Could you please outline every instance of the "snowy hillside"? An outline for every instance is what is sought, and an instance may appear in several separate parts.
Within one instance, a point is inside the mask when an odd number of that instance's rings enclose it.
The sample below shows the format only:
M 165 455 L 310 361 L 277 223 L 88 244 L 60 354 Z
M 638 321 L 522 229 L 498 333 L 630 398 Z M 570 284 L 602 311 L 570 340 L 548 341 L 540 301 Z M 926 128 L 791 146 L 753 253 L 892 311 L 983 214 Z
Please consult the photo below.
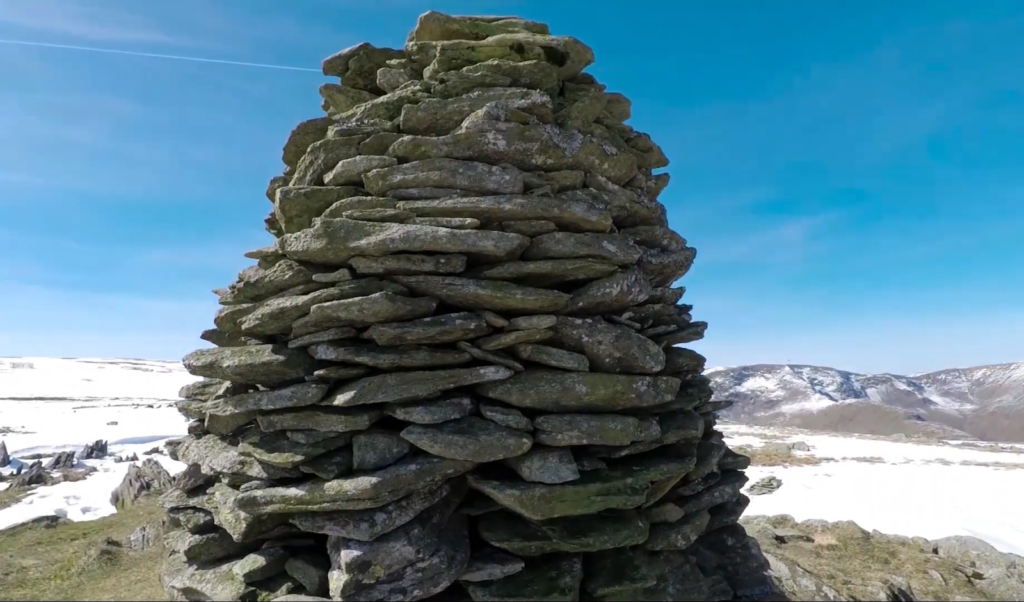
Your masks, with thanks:
M 197 379 L 185 371 L 180 362 L 124 359 L 0 358 L 0 399 L 126 399 L 175 400 L 180 387 Z
M 883 435 L 899 433 L 954 436 L 957 431 L 973 437 L 991 440 L 1024 441 L 1024 363 L 1012 363 L 905 376 L 889 374 L 866 375 L 825 367 L 797 365 L 752 365 L 709 371 L 716 397 L 736 401 L 723 415 L 738 422 L 780 424 Z

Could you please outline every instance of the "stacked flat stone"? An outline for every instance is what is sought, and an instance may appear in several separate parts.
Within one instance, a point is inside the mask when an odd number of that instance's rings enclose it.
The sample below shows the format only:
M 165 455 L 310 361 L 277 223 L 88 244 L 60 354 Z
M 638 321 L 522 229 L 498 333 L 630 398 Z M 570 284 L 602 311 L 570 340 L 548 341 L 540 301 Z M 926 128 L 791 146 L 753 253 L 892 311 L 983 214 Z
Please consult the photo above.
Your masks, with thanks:
M 418 600 L 426 598 L 488 600 L 722 600 L 768 593 L 763 561 L 737 522 L 748 501 L 740 492 L 747 460 L 729 451 L 718 432 L 703 356 L 677 345 L 701 339 L 707 324 L 693 320 L 676 281 L 689 270 L 696 252 L 670 228 L 658 196 L 669 182 L 667 158 L 649 136 L 626 125 L 631 102 L 582 71 L 594 61 L 592 50 L 575 38 L 550 35 L 547 25 L 510 17 L 453 17 L 431 11 L 421 16 L 402 51 L 359 44 L 323 61 L 324 74 L 341 78 L 320 88 L 327 116 L 303 122 L 290 134 L 282 155 L 287 168 L 267 188 L 274 207 L 265 224 L 275 244 L 246 255 L 258 261 L 218 294 L 222 307 L 202 338 L 217 346 L 187 355 L 184 366 L 203 380 L 182 389 L 179 409 L 194 422 L 172 453 L 189 466 L 162 500 L 169 517 L 164 584 L 175 599 L 253 599 Z

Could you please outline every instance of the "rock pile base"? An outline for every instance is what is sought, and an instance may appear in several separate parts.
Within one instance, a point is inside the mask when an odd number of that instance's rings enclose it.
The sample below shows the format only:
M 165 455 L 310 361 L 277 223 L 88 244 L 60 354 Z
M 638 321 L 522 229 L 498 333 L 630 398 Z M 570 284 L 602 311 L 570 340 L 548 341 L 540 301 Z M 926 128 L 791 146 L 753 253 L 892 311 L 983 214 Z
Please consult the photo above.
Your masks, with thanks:
M 162 500 L 168 514 L 166 590 L 178 600 L 242 600 L 315 595 L 340 600 L 719 600 L 773 596 L 757 546 L 736 523 L 744 509 L 745 458 L 729 452 L 718 432 L 703 356 L 679 346 L 702 338 L 707 324 L 693 320 L 676 282 L 689 270 L 696 252 L 669 227 L 659 196 L 669 182 L 666 157 L 650 137 L 627 126 L 631 102 L 582 71 L 594 61 L 591 49 L 575 38 L 551 35 L 546 25 L 510 17 L 452 17 L 431 11 L 421 16 L 402 51 L 359 44 L 324 60 L 323 74 L 341 78 L 320 88 L 327 116 L 300 123 L 282 151 L 286 172 L 272 179 L 267 194 L 274 206 L 265 224 L 276 243 L 246 255 L 258 261 L 218 294 L 222 308 L 202 338 L 217 346 L 187 355 L 184 366 L 203 380 L 182 389 L 179 409 L 195 422 L 169 453 L 189 465 Z

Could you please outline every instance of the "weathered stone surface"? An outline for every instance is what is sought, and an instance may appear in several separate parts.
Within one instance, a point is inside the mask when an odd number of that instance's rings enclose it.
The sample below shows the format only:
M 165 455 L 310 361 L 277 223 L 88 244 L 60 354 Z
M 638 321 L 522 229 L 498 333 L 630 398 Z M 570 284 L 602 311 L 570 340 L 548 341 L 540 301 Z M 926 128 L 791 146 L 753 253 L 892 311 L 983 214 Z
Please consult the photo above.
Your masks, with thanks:
M 208 435 L 200 438 L 189 437 L 177 449 L 178 459 L 184 463 L 197 465 L 205 475 L 236 475 L 253 479 L 275 479 L 299 476 L 297 470 L 270 465 L 242 454 L 238 448 L 229 445 L 217 436 Z
M 351 220 L 382 223 L 394 223 L 401 224 L 416 216 L 411 212 L 388 208 L 374 208 L 372 209 L 358 209 L 346 211 L 342 214 L 342 218 Z
M 526 566 L 522 559 L 495 548 L 485 548 L 473 554 L 464 573 L 459 576 L 459 580 L 471 582 L 491 581 L 512 575 L 520 571 Z
M 353 455 L 351 446 L 346 446 L 318 456 L 302 463 L 299 468 L 303 473 L 312 474 L 326 481 L 332 480 L 349 475 L 353 472 Z
M 355 434 L 352 439 L 353 459 L 353 469 L 358 471 L 367 470 L 376 470 L 393 464 L 409 453 L 412 448 L 410 444 L 396 433 L 385 431 L 369 431 Z
M 290 333 L 293 322 L 308 314 L 313 306 L 323 303 L 348 298 L 346 291 L 337 287 L 331 287 L 303 295 L 292 295 L 273 298 L 266 301 L 239 322 L 241 329 L 246 333 L 265 336 Z
M 499 351 L 487 351 L 479 348 L 465 341 L 461 341 L 455 344 L 461 350 L 469 354 L 478 361 L 504 366 L 518 372 L 525 370 L 524 366 L 503 353 Z
M 523 455 L 507 459 L 505 463 L 526 481 L 551 484 L 558 484 L 578 479 L 580 475 L 571 450 L 563 448 L 554 448 L 542 446 L 534 446 L 530 451 Z
M 337 432 L 360 431 L 368 428 L 383 416 L 382 410 L 375 408 L 333 408 L 318 406 L 299 409 L 265 413 L 258 415 L 257 421 L 261 429 L 268 432 L 283 430 L 309 430 L 329 432 Z
M 601 278 L 617 270 L 614 264 L 602 261 L 586 259 L 556 259 L 554 260 L 526 261 L 513 261 L 469 270 L 465 275 L 470 277 L 484 279 L 521 281 L 526 284 L 543 287 Z
M 372 340 L 379 345 L 385 346 L 419 344 L 442 344 L 471 339 L 491 332 L 490 326 L 484 318 L 477 314 L 468 312 L 459 312 L 400 323 L 371 326 L 363 336 Z
M 448 481 L 437 486 L 418 490 L 403 498 L 380 507 L 363 510 L 301 513 L 291 517 L 290 522 L 304 531 L 336 536 L 361 541 L 371 541 L 407 523 L 422 512 L 456 491 L 453 481 Z
M 258 550 L 247 555 L 232 566 L 232 572 L 245 583 L 253 583 L 277 575 L 284 571 L 284 566 L 288 558 L 288 552 L 283 548 L 278 547 Z
M 384 92 L 376 86 L 376 78 L 378 70 L 386 66 L 387 61 L 404 58 L 404 53 L 400 50 L 385 48 L 377 48 L 371 44 L 365 42 L 345 49 L 325 59 L 322 64 L 323 75 L 339 77 L 349 87 L 374 93 Z
M 395 166 L 398 162 L 393 157 L 365 155 L 361 155 L 350 159 L 342 160 L 330 171 L 324 177 L 324 181 L 327 186 L 362 186 L 364 174 L 377 170 Z
M 552 222 L 559 228 L 573 232 L 607 232 L 612 224 L 611 215 L 585 202 L 525 195 L 508 194 L 503 196 L 466 197 L 418 201 L 401 201 L 397 207 L 425 217 L 473 217 L 485 223 L 498 222 L 544 220 Z
M 583 563 L 581 555 L 561 554 L 534 560 L 528 560 L 524 569 L 510 576 L 495 580 L 477 583 L 467 582 L 465 586 L 472 599 L 477 602 L 498 601 L 512 601 L 573 602 L 579 600 L 579 591 L 583 576 Z M 681 600 L 687 598 L 664 598 L 668 600 Z
M 325 138 L 329 127 L 335 122 L 325 116 L 304 121 L 297 125 L 290 133 L 282 152 L 282 162 L 286 165 L 294 168 L 298 163 L 311 144 Z
M 233 504 L 239 509 L 252 515 L 347 510 L 361 510 L 379 507 L 402 498 L 415 491 L 434 486 L 469 471 L 475 464 L 471 462 L 423 456 L 408 456 L 397 463 L 381 470 L 328 481 L 317 481 L 286 487 L 270 487 L 239 494 Z
M 266 269 L 259 266 L 252 266 L 239 272 L 238 279 L 219 295 L 219 302 L 223 305 L 235 305 L 265 300 L 274 295 L 311 282 L 313 277 L 309 270 L 296 262 L 286 259 L 278 262 Z M 243 316 L 237 316 L 233 313 L 222 318 L 225 322 L 220 323 L 215 319 L 214 324 L 225 331 L 238 330 L 230 327 L 231 321 L 249 314 L 242 309 Z
M 649 280 L 641 271 L 631 268 L 589 283 L 574 291 L 565 311 L 573 313 L 596 314 L 620 312 L 645 301 L 650 295 L 652 288 Z
M 407 42 L 441 41 L 448 40 L 479 40 L 501 33 L 511 33 L 519 31 L 525 31 L 541 34 L 550 34 L 547 25 L 514 17 L 453 16 L 431 10 L 420 15 L 414 28 L 407 37 Z
M 528 330 L 516 330 L 481 338 L 476 342 L 483 350 L 495 350 L 502 349 L 516 345 L 541 342 L 551 337 L 554 333 L 550 330 L 538 329 L 532 329 Z
M 578 516 L 554 519 L 536 523 L 509 512 L 501 511 L 485 514 L 479 519 L 478 528 L 481 536 L 487 543 L 520 556 L 533 556 L 563 552 L 593 552 L 615 548 L 625 548 L 643 543 L 648 537 L 649 525 L 636 511 L 589 516 Z
M 339 219 L 343 219 L 350 211 L 380 209 L 396 209 L 397 200 L 385 197 L 363 196 L 355 196 L 338 201 L 325 210 L 320 217 L 322 220 Z
M 654 406 L 673 400 L 679 388 L 680 380 L 670 377 L 651 377 L 594 373 L 568 372 L 547 369 L 531 368 L 504 381 L 479 385 L 476 389 L 480 394 L 518 407 L 558 412 L 610 412 Z
M 313 373 L 314 361 L 304 352 L 278 345 L 256 345 L 252 346 L 206 349 L 197 350 L 187 355 L 182 361 L 189 374 L 244 383 L 267 385 L 277 385 L 301 379 L 307 374 Z
M 534 436 L 538 443 L 555 446 L 599 445 L 625 446 L 642 438 L 641 421 L 635 417 L 613 414 L 549 414 L 534 418 L 533 424 L 536 430 Z
M 327 595 L 329 587 L 328 571 L 330 567 L 328 559 L 322 556 L 314 556 L 305 555 L 289 557 L 285 565 L 285 569 L 289 576 L 295 579 L 305 590 L 314 594 Z
M 517 344 L 512 347 L 513 354 L 521 360 L 537 363 L 550 367 L 570 371 L 586 372 L 590 370 L 590 364 L 587 356 L 553 347 L 531 344 Z
M 379 256 L 401 252 L 417 253 L 428 252 L 466 254 L 505 259 L 516 258 L 529 244 L 529 239 L 517 234 L 480 230 L 465 230 L 417 225 L 367 222 L 343 219 L 322 219 L 309 228 L 293 234 L 287 234 L 280 239 L 281 249 L 292 259 L 339 266 L 356 256 Z
M 693 458 L 654 457 L 629 458 L 609 463 L 607 471 L 587 471 L 577 480 L 556 485 L 528 483 L 520 480 L 507 480 L 484 475 L 471 474 L 468 478 L 471 487 L 480 491 L 510 510 L 534 520 L 545 520 L 558 517 L 587 515 L 610 509 L 629 509 L 642 506 L 651 482 L 688 472 L 693 466 Z
M 478 463 L 491 462 L 520 455 L 528 451 L 533 443 L 532 437 L 522 431 L 511 429 L 475 416 L 469 416 L 435 425 L 410 425 L 401 432 L 401 436 L 417 447 L 435 456 Z
M 649 566 L 655 562 L 649 554 L 638 548 L 599 551 L 586 556 L 586 570 L 583 583 L 583 589 L 592 596 L 599 599 L 623 594 L 628 596 L 638 590 L 656 585 L 657 579 Z
M 330 342 L 354 337 L 359 333 L 351 327 L 337 327 L 305 335 L 289 340 L 288 345 L 289 348 L 301 348 L 308 347 L 317 343 Z
M 403 421 L 415 424 L 437 424 L 458 419 L 472 414 L 476 407 L 474 401 L 469 397 L 450 397 L 445 399 L 399 404 L 388 404 L 384 411 L 388 415 Z
M 505 282 L 445 276 L 395 276 L 394 280 L 418 294 L 428 295 L 456 307 L 515 313 L 539 313 L 557 311 L 566 305 L 569 296 L 557 291 L 523 286 Z
M 451 188 L 489 195 L 515 195 L 523 190 L 522 173 L 513 167 L 501 167 L 473 161 L 460 161 L 453 159 L 428 159 L 377 170 L 366 174 L 362 180 L 367 189 L 376 195 L 382 197 L 392 190 L 402 188 Z M 422 217 L 479 217 L 470 213 L 442 214 L 416 213 Z M 408 106 L 405 114 L 417 107 Z M 399 204 L 400 209 L 413 210 Z
M 543 92 L 522 88 L 496 87 L 485 87 L 455 97 L 443 99 L 429 99 L 416 104 L 403 107 L 400 126 L 403 133 L 418 135 L 446 135 L 457 129 L 469 115 L 493 102 L 509 109 L 517 109 L 549 122 L 553 119 L 553 110 L 551 97 Z
M 437 307 L 437 300 L 429 297 L 407 297 L 388 292 L 379 292 L 367 296 L 322 303 L 312 307 L 310 311 L 310 326 L 314 323 L 321 327 L 331 327 L 348 326 L 363 327 L 375 324 L 420 318 L 431 314 Z
M 680 519 L 672 523 L 652 525 L 649 540 L 643 545 L 646 549 L 655 551 L 684 550 L 694 543 L 699 536 L 704 532 L 710 519 L 710 515 L 705 509 L 697 512 L 685 515 Z
M 453 511 L 459 500 L 459 496 L 449 496 L 404 525 L 372 542 L 360 542 L 332 536 L 327 540 L 333 566 L 330 576 L 332 598 L 338 599 L 367 601 L 386 600 L 416 600 L 427 598 L 444 590 L 464 571 L 468 563 L 470 552 L 466 517 Z
M 319 186 L 313 185 L 295 185 L 283 187 L 277 190 L 275 198 L 275 215 L 285 233 L 297 232 L 311 226 L 314 219 L 323 215 L 326 210 L 339 201 L 366 194 L 361 188 L 344 185 Z
M 632 265 L 637 261 L 642 253 L 642 249 L 620 234 L 555 232 L 534 238 L 522 255 L 523 260 L 565 259 L 591 259 L 605 261 L 619 265 Z
M 362 366 L 329 366 L 316 370 L 313 374 L 313 381 L 320 381 L 348 380 L 364 376 L 370 372 L 369 368 Z M 311 380 L 308 376 L 306 380 Z
M 367 377 L 347 384 L 327 397 L 325 404 L 343 407 L 379 403 L 389 403 L 415 400 L 428 398 L 450 389 L 509 378 L 514 372 L 508 368 L 497 366 L 486 366 L 474 368 L 461 368 L 431 371 L 399 372 Z
M 266 411 L 300 407 L 316 404 L 326 395 L 328 386 L 315 383 L 302 383 L 282 388 L 248 393 L 221 398 L 209 402 L 203 409 L 208 413 L 227 415 L 252 411 Z
M 648 338 L 625 326 L 610 324 L 599 318 L 582 319 L 569 317 L 560 317 L 554 328 L 555 335 L 554 340 L 567 349 L 584 354 L 589 361 L 591 367 L 598 371 L 616 374 L 658 374 L 665 368 L 666 352 L 659 346 Z
M 414 225 L 420 225 L 458 229 L 478 229 L 481 225 L 480 220 L 473 218 L 466 218 L 456 217 L 452 218 L 432 217 L 416 217 L 408 220 L 404 223 Z
M 401 254 L 382 257 L 355 257 L 350 260 L 351 267 L 360 274 L 377 275 L 451 274 L 456 274 L 465 270 L 467 262 L 466 255 L 435 255 L 431 256 L 411 254 Z
M 459 129 L 446 136 L 406 136 L 396 141 L 386 152 L 402 161 L 413 161 L 434 158 L 450 158 L 464 160 L 477 160 L 495 164 L 510 164 L 522 170 L 536 171 L 579 170 L 596 172 L 614 182 L 624 182 L 635 175 L 637 168 L 636 157 L 594 137 L 550 124 L 527 125 L 488 119 L 499 115 L 474 115 L 469 116 Z M 488 111 L 490 105 L 480 112 Z
M 533 430 L 532 421 L 516 408 L 509 407 L 489 400 L 484 400 L 479 403 L 478 409 L 483 417 L 505 427 L 529 432 Z
M 371 101 L 378 97 L 377 95 L 363 90 L 337 84 L 329 83 L 325 83 L 320 86 L 319 91 L 320 95 L 327 104 L 329 108 L 328 112 L 329 116 L 334 116 L 346 113 L 362 103 Z
M 472 358 L 466 352 L 422 346 L 410 346 L 384 347 L 372 345 L 343 345 L 319 344 L 310 348 L 309 352 L 315 359 L 359 364 L 385 370 L 453 366 L 468 363 Z
M 502 222 L 502 230 L 508 232 L 518 233 L 526 236 L 533 237 L 557 231 L 558 227 L 553 222 L 546 220 L 526 220 L 520 221 L 515 220 Z
M 323 177 L 342 160 L 350 159 L 359 155 L 359 146 L 366 136 L 350 136 L 344 137 L 323 139 L 310 145 L 304 156 L 299 160 L 290 186 L 319 186 L 324 184 Z
M 315 441 L 296 442 L 282 433 L 256 433 L 248 433 L 240 442 L 238 449 L 241 454 L 253 457 L 257 460 L 270 465 L 283 468 L 292 468 L 320 455 L 348 444 L 351 440 L 351 436 L 341 433 L 334 437 Z
M 406 45 L 406 51 L 410 60 L 416 64 L 425 66 L 424 77 L 429 79 L 441 73 L 458 69 L 493 58 L 505 59 L 514 61 L 533 60 L 550 62 L 556 67 L 559 78 L 564 80 L 576 76 L 594 60 L 593 51 L 586 45 L 573 37 L 544 35 L 546 32 L 537 27 L 527 28 L 521 25 L 517 30 L 496 31 L 482 38 L 460 39 L 444 38 L 440 41 L 417 41 L 413 37 Z

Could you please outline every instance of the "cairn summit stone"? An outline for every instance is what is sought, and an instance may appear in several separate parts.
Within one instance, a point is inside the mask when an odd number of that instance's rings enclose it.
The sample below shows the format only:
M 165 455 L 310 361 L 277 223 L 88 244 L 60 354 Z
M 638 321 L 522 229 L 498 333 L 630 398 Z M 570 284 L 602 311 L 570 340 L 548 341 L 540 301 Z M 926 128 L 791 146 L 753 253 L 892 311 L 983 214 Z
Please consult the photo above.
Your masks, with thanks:
M 595 52 L 580 40 L 516 16 L 456 16 L 430 11 L 420 16 L 408 38 L 386 48 L 360 43 L 324 59 L 320 113 L 283 134 L 282 169 L 265 187 L 273 208 L 262 226 L 274 240 L 244 255 L 255 262 L 216 294 L 221 306 L 200 338 L 213 346 L 186 355 L 183 366 L 201 380 L 181 388 L 178 410 L 191 421 L 187 436 L 168 445 L 171 457 L 187 465 L 178 477 L 150 478 L 135 469 L 115 497 L 124 506 L 146 491 L 161 491 L 167 529 L 161 579 L 170 600 L 476 600 L 778 600 L 767 561 L 738 522 L 749 501 L 741 492 L 749 459 L 729 450 L 715 424 L 726 401 L 714 401 L 701 354 L 680 346 L 703 338 L 708 324 L 694 320 L 677 281 L 688 272 L 697 254 L 670 226 L 659 196 L 669 183 L 667 156 L 649 135 L 628 124 L 633 104 L 586 72 Z M 39 461 L 11 483 L 41 483 L 46 470 Z M 0 441 L 0 464 L 12 462 Z

